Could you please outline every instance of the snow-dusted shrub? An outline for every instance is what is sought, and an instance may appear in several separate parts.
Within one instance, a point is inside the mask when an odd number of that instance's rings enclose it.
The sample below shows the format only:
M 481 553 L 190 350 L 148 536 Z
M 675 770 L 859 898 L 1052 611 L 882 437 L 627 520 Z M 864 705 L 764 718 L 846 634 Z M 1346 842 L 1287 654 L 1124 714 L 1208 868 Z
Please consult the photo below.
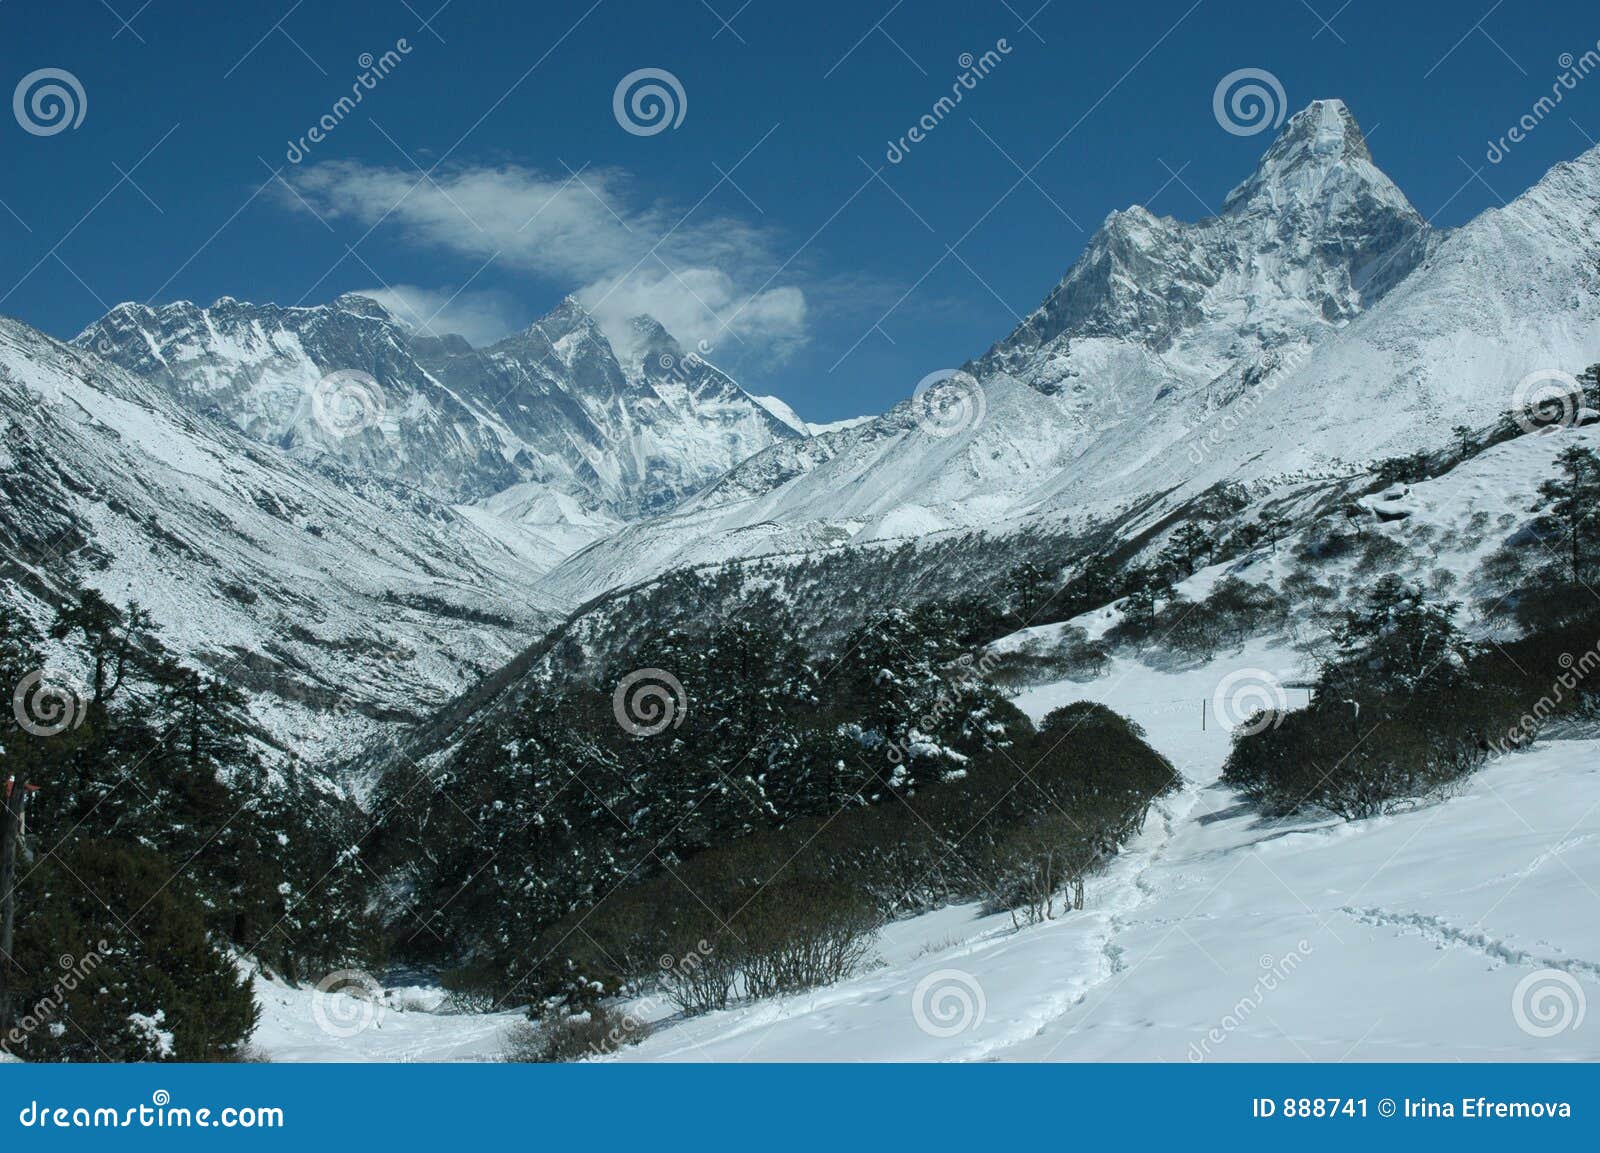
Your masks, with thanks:
M 1364 818 L 1445 794 L 1492 756 L 1526 746 L 1550 720 L 1588 713 L 1600 691 L 1600 613 L 1588 611 L 1579 622 L 1502 644 L 1472 650 L 1455 634 L 1446 612 L 1421 600 L 1420 592 L 1395 581 L 1379 582 L 1365 609 L 1350 615 L 1342 655 L 1327 664 L 1310 708 L 1264 719 L 1237 738 L 1223 777 L 1270 816 L 1317 809 L 1349 819 Z
M 983 870 L 994 890 L 986 901 L 986 912 L 1010 912 L 1015 923 L 1035 924 L 1083 907 L 1085 879 L 1100 861 L 1099 849 L 1078 822 L 1066 814 L 1047 809 L 1034 818 L 1009 830 L 995 843 Z
M 1342 517 L 1326 517 L 1304 533 L 1294 552 L 1295 559 L 1302 562 L 1323 563 L 1351 555 L 1359 546 L 1363 537 L 1350 528 Z
M 1382 532 L 1367 535 L 1354 569 L 1357 573 L 1366 574 L 1377 572 L 1390 572 L 1402 566 L 1409 556 L 1409 550 L 1403 542 Z
M 999 684 L 1011 687 L 1042 683 L 1064 679 L 1089 680 L 1102 675 L 1109 664 L 1109 657 L 1103 646 L 1089 640 L 1086 632 L 1078 626 L 1065 626 L 1050 640 L 1031 640 L 1023 646 L 998 655 L 990 672 L 990 679 Z
M 508 1030 L 504 1042 L 504 1058 L 507 1062 L 540 1063 L 574 1062 L 616 1051 L 631 1031 L 625 1028 L 622 1015 L 613 1009 L 595 1006 L 576 1013 L 557 1012 L 544 1019 L 519 1022 Z
M 662 872 L 620 889 L 549 927 L 534 950 L 550 955 L 543 975 L 525 987 L 571 1006 L 622 993 L 661 994 L 688 1014 L 717 1010 L 741 998 L 788 994 L 840 980 L 870 961 L 875 933 L 890 916 L 954 901 L 980 899 L 1028 918 L 1057 915 L 1076 905 L 1084 878 L 1141 826 L 1151 801 L 1177 781 L 1173 766 L 1146 744 L 1138 727 L 1100 705 L 1078 703 L 1053 712 L 1037 729 L 1018 734 L 1010 751 L 972 757 L 965 775 L 912 788 L 881 785 L 893 799 L 797 820 L 781 829 L 753 833 L 730 844 L 664 863 Z

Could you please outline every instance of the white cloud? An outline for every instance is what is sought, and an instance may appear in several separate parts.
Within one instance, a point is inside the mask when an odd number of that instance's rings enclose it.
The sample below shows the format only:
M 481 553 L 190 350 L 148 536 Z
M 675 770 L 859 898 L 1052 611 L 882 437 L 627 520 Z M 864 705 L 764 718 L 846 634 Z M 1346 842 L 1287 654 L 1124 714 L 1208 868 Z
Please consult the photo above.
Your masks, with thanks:
M 409 241 L 545 278 L 576 294 L 610 332 L 619 332 L 632 315 L 650 313 L 688 345 L 704 340 L 726 356 L 754 350 L 778 355 L 805 337 L 806 299 L 800 287 L 778 284 L 773 274 L 780 268 L 770 233 L 739 219 L 715 214 L 703 204 L 687 216 L 660 203 L 636 204 L 631 178 L 621 170 L 592 168 L 558 177 L 515 165 L 461 169 L 425 180 L 415 173 L 338 160 L 311 166 L 295 174 L 296 192 L 324 218 L 346 218 L 366 227 L 396 227 Z M 303 209 L 296 196 L 284 191 L 284 204 Z
M 508 294 L 500 291 L 467 291 L 439 290 L 410 285 L 392 285 L 384 287 L 357 290 L 360 295 L 376 300 L 414 331 L 430 336 L 459 335 L 475 346 L 481 347 L 493 343 L 513 331 L 526 327 L 534 318 Z
M 588 286 L 576 294 L 616 347 L 623 348 L 631 317 L 651 315 L 687 347 L 698 347 L 702 353 L 735 362 L 743 350 L 755 349 L 780 358 L 803 338 L 806 316 L 805 293 L 794 287 L 771 289 L 755 294 L 742 293 L 730 276 L 716 269 L 690 268 L 674 272 L 640 270 L 629 276 Z

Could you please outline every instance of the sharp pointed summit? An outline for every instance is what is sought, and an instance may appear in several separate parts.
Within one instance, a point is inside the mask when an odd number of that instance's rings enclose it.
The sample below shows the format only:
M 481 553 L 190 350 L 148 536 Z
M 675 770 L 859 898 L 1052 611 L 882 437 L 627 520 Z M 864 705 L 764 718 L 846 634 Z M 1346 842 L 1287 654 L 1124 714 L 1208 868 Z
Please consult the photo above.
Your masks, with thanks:
M 1196 493 L 1212 485 L 1279 481 L 1359 470 L 1374 452 L 1406 452 L 1443 444 L 1454 421 L 1485 424 L 1503 413 L 1528 366 L 1592 364 L 1600 354 L 1600 314 L 1594 269 L 1600 266 L 1600 149 L 1556 168 L 1514 202 L 1451 231 L 1433 229 L 1378 166 L 1354 117 L 1341 100 L 1316 100 L 1291 118 L 1215 214 L 1188 222 L 1136 205 L 1110 214 L 1042 303 L 984 356 L 966 366 L 983 390 L 980 418 L 947 437 L 930 436 L 905 405 L 873 420 L 826 436 L 777 443 L 681 507 L 672 523 L 633 525 L 558 567 L 551 580 L 577 592 L 599 581 L 631 584 L 656 569 L 735 552 L 759 529 L 764 550 L 802 549 L 824 525 L 843 526 L 857 540 L 990 526 L 1000 508 L 1021 518 L 1092 506 L 1103 515 L 1159 493 Z
M 1292 214 L 1296 208 L 1312 207 L 1337 213 L 1353 207 L 1365 212 L 1386 211 L 1403 216 L 1420 226 L 1422 219 L 1399 188 L 1376 165 L 1356 119 L 1340 99 L 1321 99 L 1313 102 L 1291 118 L 1263 156 L 1252 175 L 1227 194 L 1222 207 L 1222 214 Z
M 1045 393 L 1066 389 L 1091 366 L 1057 342 L 1093 338 L 1138 342 L 1155 354 L 1196 343 L 1215 347 L 1199 363 L 1221 366 L 1247 348 L 1261 348 L 1289 337 L 1315 339 L 1314 329 L 1356 316 L 1413 269 L 1428 250 L 1430 229 L 1400 190 L 1374 164 L 1358 125 L 1342 101 L 1320 99 L 1292 117 L 1249 177 L 1230 193 L 1218 214 L 1193 223 L 1156 215 L 1139 205 L 1110 214 L 1066 277 L 1034 313 L 984 359 L 983 366 L 1020 375 Z

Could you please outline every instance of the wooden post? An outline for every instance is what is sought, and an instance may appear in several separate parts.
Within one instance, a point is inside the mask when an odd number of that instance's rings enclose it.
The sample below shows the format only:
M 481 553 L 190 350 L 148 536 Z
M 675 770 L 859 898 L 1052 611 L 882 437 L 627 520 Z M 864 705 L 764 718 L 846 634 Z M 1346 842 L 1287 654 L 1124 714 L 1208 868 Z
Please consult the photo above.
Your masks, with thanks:
M 3 805 L 0 809 L 0 1037 L 9 1032 L 12 1020 L 11 987 L 10 974 L 13 963 L 16 869 L 15 862 L 21 831 L 28 790 L 11 779 L 5 783 Z

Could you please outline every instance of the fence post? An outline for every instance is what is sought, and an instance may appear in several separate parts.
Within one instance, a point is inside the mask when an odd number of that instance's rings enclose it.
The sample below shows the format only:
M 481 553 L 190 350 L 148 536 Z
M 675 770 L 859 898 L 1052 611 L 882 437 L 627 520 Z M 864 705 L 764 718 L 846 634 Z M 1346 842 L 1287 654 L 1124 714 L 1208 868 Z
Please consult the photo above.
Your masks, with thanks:
M 16 881 L 15 860 L 28 793 L 25 783 L 13 780 L 5 783 L 3 802 L 0 806 L 0 1036 L 9 1031 L 12 1018 L 11 970 L 14 945 L 14 920 L 16 900 Z

